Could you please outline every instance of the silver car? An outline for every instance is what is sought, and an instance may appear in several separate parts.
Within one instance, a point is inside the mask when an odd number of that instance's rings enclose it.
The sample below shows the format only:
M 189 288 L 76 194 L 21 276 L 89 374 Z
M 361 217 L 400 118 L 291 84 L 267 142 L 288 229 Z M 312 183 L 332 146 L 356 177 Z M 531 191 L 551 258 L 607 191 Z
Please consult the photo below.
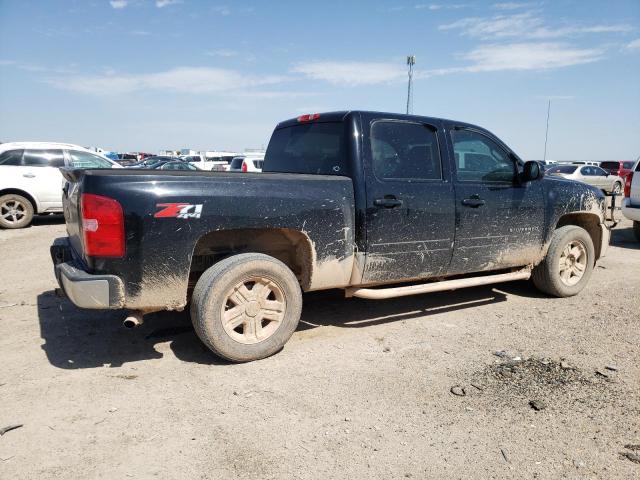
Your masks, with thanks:
M 547 169 L 545 175 L 556 175 L 586 183 L 596 187 L 602 190 L 606 193 L 613 193 L 619 196 L 622 192 L 624 182 L 622 178 L 616 175 L 609 174 L 607 171 L 597 166 L 587 165 L 556 165 Z

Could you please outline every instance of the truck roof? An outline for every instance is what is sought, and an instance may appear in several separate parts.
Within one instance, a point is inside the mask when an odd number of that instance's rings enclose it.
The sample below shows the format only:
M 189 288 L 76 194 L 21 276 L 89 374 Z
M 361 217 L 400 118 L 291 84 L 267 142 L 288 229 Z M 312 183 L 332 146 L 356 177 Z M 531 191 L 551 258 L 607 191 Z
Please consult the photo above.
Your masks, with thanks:
M 383 116 L 387 115 L 394 118 L 403 117 L 409 120 L 428 120 L 432 122 L 439 121 L 453 122 L 457 124 L 471 127 L 485 129 L 465 122 L 451 120 L 442 118 L 411 114 L 405 114 L 389 112 L 384 112 L 360 110 L 346 110 L 342 111 L 338 111 L 314 113 L 308 115 L 318 115 L 318 117 L 310 121 L 327 122 L 336 122 L 343 121 L 347 115 L 360 113 L 369 114 L 373 114 Z M 280 128 L 299 124 L 301 116 L 289 119 L 279 122 L 276 128 Z

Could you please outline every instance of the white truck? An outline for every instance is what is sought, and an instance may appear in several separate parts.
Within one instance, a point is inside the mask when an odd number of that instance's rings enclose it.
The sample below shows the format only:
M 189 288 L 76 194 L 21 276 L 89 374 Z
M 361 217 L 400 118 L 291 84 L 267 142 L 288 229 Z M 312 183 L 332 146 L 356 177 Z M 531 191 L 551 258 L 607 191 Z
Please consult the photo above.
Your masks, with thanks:
M 226 151 L 207 151 L 205 152 L 201 152 L 197 154 L 180 156 L 182 159 L 195 166 L 201 170 L 205 170 L 209 171 L 213 170 L 224 171 L 228 171 L 232 159 L 239 154 Z

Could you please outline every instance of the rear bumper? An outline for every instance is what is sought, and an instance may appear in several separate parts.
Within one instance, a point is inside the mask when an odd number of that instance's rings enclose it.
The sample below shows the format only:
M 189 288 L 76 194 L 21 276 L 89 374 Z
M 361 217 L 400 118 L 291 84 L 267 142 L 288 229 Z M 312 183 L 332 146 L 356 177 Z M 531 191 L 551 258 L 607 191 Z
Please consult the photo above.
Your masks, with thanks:
M 124 307 L 124 293 L 123 282 L 119 277 L 112 275 L 92 275 L 83 270 L 80 262 L 74 259 L 72 250 L 66 238 L 58 238 L 50 248 L 52 260 L 54 264 L 54 272 L 59 285 L 67 297 L 78 307 L 90 309 L 118 309 Z
M 632 206 L 629 197 L 624 197 L 622 204 L 622 214 L 628 219 L 634 221 L 640 221 L 640 206 L 636 205 Z

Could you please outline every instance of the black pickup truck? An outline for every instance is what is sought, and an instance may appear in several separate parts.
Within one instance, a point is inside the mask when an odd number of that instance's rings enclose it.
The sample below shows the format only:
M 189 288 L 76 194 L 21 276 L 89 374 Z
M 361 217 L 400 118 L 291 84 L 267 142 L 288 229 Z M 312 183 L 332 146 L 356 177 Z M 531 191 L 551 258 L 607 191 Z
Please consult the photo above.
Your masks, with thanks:
M 378 299 L 531 278 L 539 289 L 560 298 L 580 293 L 609 243 L 603 194 L 595 188 L 565 179 L 546 177 L 538 162 L 524 162 L 492 133 L 471 124 L 435 118 L 360 111 L 305 115 L 278 124 L 267 148 L 263 173 L 249 174 L 214 172 L 122 170 L 65 170 L 64 208 L 68 237 L 56 240 L 51 250 L 59 285 L 75 305 L 85 308 L 130 310 L 124 325 L 140 325 L 144 313 L 162 310 L 181 310 L 189 305 L 195 330 L 204 343 L 217 354 L 232 361 L 256 360 L 277 352 L 295 331 L 301 314 L 303 291 L 340 288 L 349 296 Z

